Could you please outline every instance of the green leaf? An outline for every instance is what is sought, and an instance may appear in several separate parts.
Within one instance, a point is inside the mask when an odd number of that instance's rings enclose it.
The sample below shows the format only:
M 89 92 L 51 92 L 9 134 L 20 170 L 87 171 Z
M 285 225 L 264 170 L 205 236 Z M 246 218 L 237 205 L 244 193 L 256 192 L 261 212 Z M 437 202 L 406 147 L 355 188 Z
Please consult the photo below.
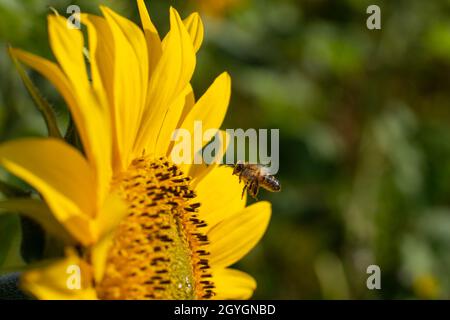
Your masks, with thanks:
M 9 214 L 0 215 L 0 266 L 3 266 L 9 255 L 14 248 L 13 247 L 16 241 L 15 241 L 17 236 L 20 231 L 19 220 L 17 216 Z
M 35 103 L 38 110 L 42 115 L 45 121 L 47 128 L 49 136 L 57 138 L 62 138 L 61 134 L 58 127 L 54 111 L 50 105 L 40 93 L 18 61 L 12 53 L 9 47 L 9 52 L 13 62 L 24 84 Z
M 69 125 L 67 129 L 66 133 L 64 137 L 64 140 L 79 150 L 83 153 L 84 153 L 83 147 L 78 133 L 76 127 L 75 123 L 71 115 L 70 116 L 69 121 Z
M 42 259 L 43 257 L 45 245 L 45 239 L 46 235 L 41 225 L 34 220 L 30 218 L 25 216 L 21 216 L 20 218 L 22 234 L 22 239 L 20 249 L 21 255 L 25 262 L 28 263 Z
M 9 184 L 5 182 L 0 180 L 0 191 L 4 196 L 9 197 L 27 197 L 31 194 L 30 193 L 19 188 L 15 186 Z
M 17 212 L 32 219 L 38 223 L 49 233 L 55 236 L 60 239 L 66 243 L 73 243 L 73 239 L 67 232 L 61 224 L 56 219 L 46 204 L 40 200 L 27 198 L 14 198 L 0 201 L 0 209 L 3 209 L 9 212 Z

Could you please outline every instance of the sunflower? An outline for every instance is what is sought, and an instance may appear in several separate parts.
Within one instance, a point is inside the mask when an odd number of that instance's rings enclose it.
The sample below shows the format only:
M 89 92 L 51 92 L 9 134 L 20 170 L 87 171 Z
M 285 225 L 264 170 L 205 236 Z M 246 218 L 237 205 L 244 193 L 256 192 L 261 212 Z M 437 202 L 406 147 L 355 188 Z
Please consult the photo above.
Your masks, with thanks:
M 53 84 L 67 103 L 82 143 L 82 152 L 60 139 L 50 138 L 29 138 L 0 144 L 0 162 L 6 169 L 32 186 L 43 199 L 12 199 L 4 201 L 0 206 L 27 214 L 42 224 L 47 230 L 66 242 L 65 256 L 42 264 L 23 273 L 20 284 L 24 290 L 39 299 L 245 299 L 250 297 L 256 287 L 256 281 L 246 273 L 229 267 L 246 255 L 261 238 L 267 227 L 271 212 L 270 203 L 261 201 L 246 207 L 246 199 L 241 199 L 241 187 L 229 168 L 217 164 L 205 165 L 175 164 L 169 158 L 173 145 L 171 135 L 175 128 L 182 128 L 192 131 L 195 121 L 201 120 L 204 129 L 220 128 L 229 103 L 231 80 L 227 73 L 220 74 L 198 101 L 194 97 L 190 81 L 196 64 L 196 53 L 203 41 L 203 25 L 196 12 L 182 21 L 176 9 L 170 8 L 170 31 L 162 40 L 150 19 L 143 0 L 137 0 L 143 29 L 106 7 L 101 7 L 103 17 L 82 13 L 81 20 L 88 30 L 88 57 L 84 56 L 84 40 L 81 30 L 67 28 L 67 21 L 61 16 L 49 15 L 48 23 L 50 45 L 57 63 L 18 49 L 11 49 L 12 56 L 41 74 Z M 72 283 L 71 270 L 77 270 L 81 281 Z M 224 151 L 227 140 L 223 132 L 219 131 Z

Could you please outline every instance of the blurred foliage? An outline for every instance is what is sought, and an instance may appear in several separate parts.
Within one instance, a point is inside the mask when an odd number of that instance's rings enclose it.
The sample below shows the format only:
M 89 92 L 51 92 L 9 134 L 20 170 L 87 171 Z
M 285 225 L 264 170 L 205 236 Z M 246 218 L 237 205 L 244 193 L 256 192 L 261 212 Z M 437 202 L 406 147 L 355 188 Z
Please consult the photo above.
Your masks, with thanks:
M 156 25 L 165 32 L 168 28 L 168 7 L 173 4 L 184 16 L 199 10 L 205 23 L 206 39 L 199 54 L 193 83 L 197 98 L 223 69 L 229 71 L 233 79 L 233 95 L 224 128 L 280 128 L 280 177 L 284 189 L 278 194 L 261 193 L 260 197 L 273 203 L 272 222 L 263 240 L 238 266 L 253 275 L 259 283 L 254 298 L 274 299 L 369 298 L 450 298 L 450 107 L 450 1 L 433 1 L 410 0 L 386 1 L 346 0 L 336 1 L 314 0 L 197 0 L 183 1 L 153 0 L 147 2 Z M 46 133 L 44 122 L 33 106 L 6 52 L 8 43 L 50 58 L 46 32 L 45 16 L 51 5 L 63 14 L 70 3 L 77 3 L 84 11 L 99 13 L 98 3 L 105 4 L 138 22 L 138 16 L 134 1 L 102 1 L 0 0 L 0 140 Z M 62 129 L 67 126 L 67 111 L 61 98 L 50 85 L 32 72 L 31 77 L 54 107 Z M 21 239 L 18 220 L 9 215 L 1 216 L 0 249 Z M 371 3 L 381 6 L 382 30 L 366 29 L 366 9 Z M 372 264 L 380 265 L 382 290 L 367 290 L 367 267 Z M 8 256 L 0 255 L 0 263 L 7 267 L 22 262 L 9 245 Z

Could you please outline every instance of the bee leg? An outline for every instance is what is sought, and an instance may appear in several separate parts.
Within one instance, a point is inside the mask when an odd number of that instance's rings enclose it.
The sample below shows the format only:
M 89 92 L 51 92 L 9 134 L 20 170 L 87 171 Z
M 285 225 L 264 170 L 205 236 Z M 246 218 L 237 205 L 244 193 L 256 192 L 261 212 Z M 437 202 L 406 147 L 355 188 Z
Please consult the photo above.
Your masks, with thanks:
M 252 190 L 251 193 L 252 193 L 255 200 L 258 200 L 257 195 L 259 191 L 259 185 L 256 181 L 252 186 Z
M 241 199 L 243 199 L 245 192 L 248 187 L 248 184 L 245 184 L 245 185 L 242 192 Z
M 250 196 L 256 200 L 257 200 L 254 192 L 254 185 L 257 184 L 253 181 L 251 182 L 250 183 L 248 188 L 248 192 Z

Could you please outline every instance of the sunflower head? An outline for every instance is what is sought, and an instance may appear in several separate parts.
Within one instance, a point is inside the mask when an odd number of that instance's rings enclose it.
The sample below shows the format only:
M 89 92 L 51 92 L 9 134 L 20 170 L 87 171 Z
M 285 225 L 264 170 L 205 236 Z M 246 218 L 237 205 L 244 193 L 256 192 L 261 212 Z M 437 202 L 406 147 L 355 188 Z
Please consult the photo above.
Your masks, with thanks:
M 208 258 L 209 254 L 205 249 L 209 239 L 203 230 L 207 225 L 205 221 L 199 217 L 199 208 L 201 204 L 191 201 L 197 196 L 190 184 L 191 178 L 185 175 L 176 167 L 163 158 L 153 162 L 143 157 L 135 160 L 127 171 L 119 177 L 115 183 L 119 193 L 129 204 L 128 214 L 116 230 L 112 246 L 109 250 L 105 274 L 98 288 L 99 297 L 108 299 L 139 298 L 182 299 L 211 298 L 214 294 L 214 287 Z
M 6 169 L 27 182 L 40 194 L 42 200 L 24 200 L 12 199 L 1 204 L 5 208 L 13 208 L 39 221 L 52 233 L 65 241 L 67 249 L 64 256 L 58 260 L 33 268 L 22 276 L 23 289 L 39 299 L 172 299 L 249 298 L 257 285 L 249 275 L 228 267 L 242 258 L 260 240 L 269 222 L 271 209 L 268 202 L 259 202 L 246 207 L 246 199 L 241 197 L 242 188 L 230 168 L 217 165 L 198 165 L 173 163 L 169 157 L 174 147 L 172 139 L 175 128 L 192 132 L 197 121 L 201 121 L 205 130 L 214 129 L 221 144 L 218 160 L 228 147 L 225 133 L 219 130 L 227 109 L 230 95 L 231 81 L 227 72 L 220 75 L 199 99 L 195 100 L 190 81 L 195 67 L 196 55 L 203 38 L 203 25 L 197 13 L 182 20 L 174 8 L 170 9 L 170 32 L 162 39 L 151 21 L 143 1 L 137 0 L 142 28 L 106 7 L 102 7 L 103 17 L 87 14 L 81 14 L 81 21 L 87 28 L 88 37 L 86 42 L 81 31 L 67 28 L 64 18 L 52 15 L 48 18 L 50 43 L 57 62 L 53 62 L 18 49 L 11 49 L 12 56 L 39 72 L 55 86 L 67 103 L 83 146 L 83 153 L 60 139 L 48 138 L 25 139 L 0 145 L 0 162 Z M 193 143 L 192 157 L 210 141 L 203 141 L 200 145 Z M 70 285 L 77 276 L 81 279 L 77 285 Z M 89 64 L 85 59 L 86 43 L 88 48 Z

